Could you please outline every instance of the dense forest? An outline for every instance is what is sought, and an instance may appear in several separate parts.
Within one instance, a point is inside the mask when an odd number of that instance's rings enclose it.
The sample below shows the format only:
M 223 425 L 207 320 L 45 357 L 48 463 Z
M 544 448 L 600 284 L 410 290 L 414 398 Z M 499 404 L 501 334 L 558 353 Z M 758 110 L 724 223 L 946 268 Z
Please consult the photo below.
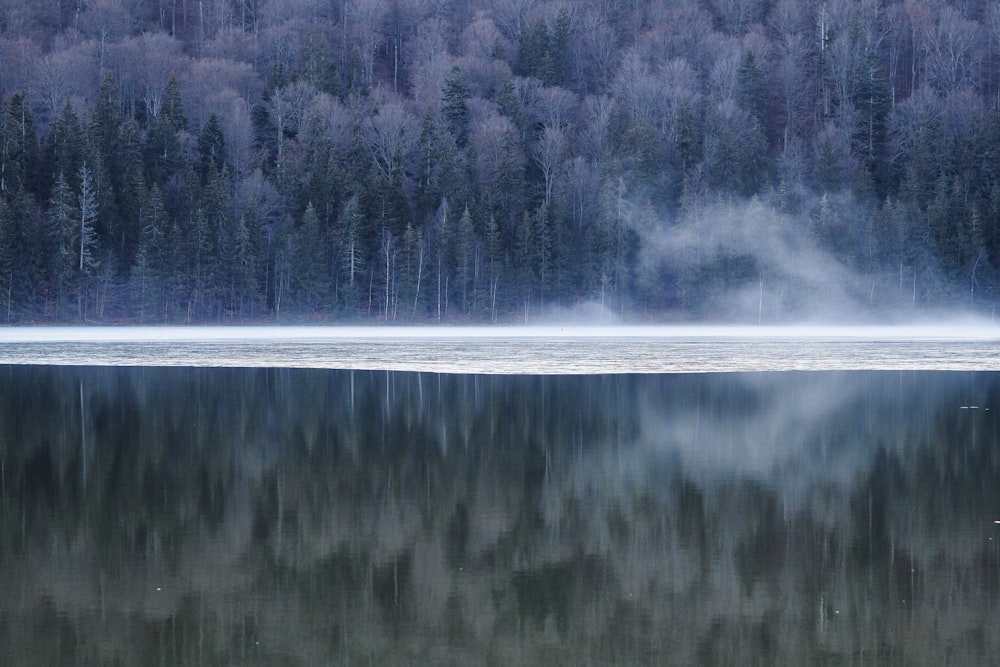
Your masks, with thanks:
M 0 322 L 168 322 L 265 321 L 505 322 L 557 317 L 777 322 L 810 317 L 900 317 L 946 308 L 992 315 L 1000 284 L 1000 0 L 594 0 L 538 2 L 527 0 L 62 0 L 46 3 L 5 0 L 0 15 Z

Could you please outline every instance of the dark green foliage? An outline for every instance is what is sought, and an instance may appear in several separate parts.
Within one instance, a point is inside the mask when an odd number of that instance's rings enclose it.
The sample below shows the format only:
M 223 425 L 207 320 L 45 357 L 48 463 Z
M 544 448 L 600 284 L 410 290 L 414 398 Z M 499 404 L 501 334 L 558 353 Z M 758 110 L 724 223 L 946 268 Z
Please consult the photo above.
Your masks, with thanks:
M 756 59 L 752 51 L 748 51 L 743 56 L 737 72 L 736 85 L 736 102 L 758 126 L 764 126 L 768 116 L 768 97 L 766 75 L 757 64 Z
M 468 140 L 469 128 L 469 112 L 467 102 L 470 96 L 470 90 L 467 82 L 459 67 L 454 66 L 445 81 L 442 96 L 443 107 L 442 111 L 448 130 L 459 147 L 463 147 Z
M 874 50 L 867 50 L 858 65 L 855 75 L 853 104 L 859 115 L 855 132 L 856 151 L 862 158 L 867 169 L 878 174 L 878 181 L 883 182 L 889 176 L 883 171 L 888 162 L 885 158 L 886 122 L 890 109 L 891 96 L 888 83 Z
M 705 245 L 732 235 L 709 209 L 758 205 L 796 238 L 769 237 L 760 247 L 788 245 L 789 255 L 822 256 L 853 275 L 833 279 L 867 287 L 860 306 L 868 311 L 962 304 L 991 309 L 1000 292 L 1000 120 L 995 110 L 998 84 L 988 67 L 972 68 L 958 54 L 952 63 L 963 75 L 949 86 L 945 50 L 932 59 L 910 31 L 851 2 L 836 11 L 812 2 L 792 13 L 786 3 L 707 3 L 717 23 L 698 26 L 688 8 L 650 12 L 645 5 L 539 6 L 488 21 L 474 2 L 444 11 L 390 4 L 385 16 L 367 16 L 349 3 L 332 11 L 286 6 L 287 24 L 271 25 L 278 15 L 246 17 L 246 36 L 198 35 L 193 22 L 169 36 L 107 37 L 100 73 L 78 62 L 81 79 L 53 89 L 67 69 L 47 52 L 78 37 L 39 27 L 38 100 L 13 88 L 0 107 L 1 304 L 9 321 L 85 319 L 160 322 L 354 317 L 504 321 L 593 300 L 615 316 L 741 317 L 721 304 L 725 292 L 783 273 L 752 250 L 684 247 L 692 233 Z M 915 1 L 907 11 L 936 26 L 953 4 Z M 548 129 L 559 134 L 558 149 L 540 141 Z M 674 40 L 680 25 L 701 29 Z M 4 85 L 26 75 L 14 67 Z M 775 90 L 795 103 L 775 104 Z
M 213 113 L 209 117 L 199 134 L 198 141 L 198 150 L 200 174 L 203 180 L 207 179 L 210 170 L 214 170 L 218 175 L 226 165 L 226 155 L 225 138 L 220 125 L 218 117 Z
M 326 244 L 320 230 L 318 216 L 314 207 L 310 201 L 302 217 L 301 223 L 296 232 L 296 248 L 295 279 L 292 286 L 295 291 L 295 301 L 306 313 L 318 313 L 329 307 L 329 281 L 326 256 Z
M 72 188 L 78 187 L 77 175 L 83 159 L 84 133 L 78 117 L 71 103 L 67 99 L 60 114 L 53 121 L 44 145 L 44 154 L 42 170 L 46 177 L 46 182 L 50 185 L 61 172 Z
M 523 76 L 531 76 L 548 82 L 552 77 L 552 61 L 549 49 L 549 34 L 548 29 L 544 21 L 539 19 L 530 25 L 526 24 L 518 38 L 517 56 L 512 69 L 517 74 Z
M 0 109 L 0 195 L 35 188 L 34 181 L 37 157 L 36 135 L 33 120 L 26 93 L 18 92 L 7 98 Z

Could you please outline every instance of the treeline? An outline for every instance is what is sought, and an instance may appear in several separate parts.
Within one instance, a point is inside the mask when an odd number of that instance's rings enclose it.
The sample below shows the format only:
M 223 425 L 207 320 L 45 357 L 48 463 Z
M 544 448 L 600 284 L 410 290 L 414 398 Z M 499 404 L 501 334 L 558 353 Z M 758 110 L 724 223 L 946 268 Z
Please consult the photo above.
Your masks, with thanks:
M 477 2 L 280 0 L 93 0 L 74 3 L 7 2 L 0 10 L 0 319 L 7 322 L 72 321 L 165 322 L 369 318 L 391 321 L 506 321 L 531 318 L 587 304 L 601 317 L 785 319 L 803 315 L 832 288 L 871 313 L 949 306 L 992 312 L 1000 266 L 1000 1 L 666 0 L 629 3 L 484 0 Z M 806 267 L 828 267 L 806 281 Z

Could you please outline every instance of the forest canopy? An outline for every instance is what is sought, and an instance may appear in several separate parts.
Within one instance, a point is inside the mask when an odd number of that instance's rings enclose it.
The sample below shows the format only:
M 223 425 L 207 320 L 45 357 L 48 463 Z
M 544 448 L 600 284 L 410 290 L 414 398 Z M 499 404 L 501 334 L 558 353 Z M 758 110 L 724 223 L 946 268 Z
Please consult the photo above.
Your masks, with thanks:
M 0 9 L 0 321 L 169 323 L 235 321 L 505 322 L 557 318 L 781 322 L 816 317 L 897 318 L 944 308 L 993 315 L 1000 284 L 1000 0 L 638 0 L 634 2 L 493 0 L 82 0 L 43 3 L 9 0 Z

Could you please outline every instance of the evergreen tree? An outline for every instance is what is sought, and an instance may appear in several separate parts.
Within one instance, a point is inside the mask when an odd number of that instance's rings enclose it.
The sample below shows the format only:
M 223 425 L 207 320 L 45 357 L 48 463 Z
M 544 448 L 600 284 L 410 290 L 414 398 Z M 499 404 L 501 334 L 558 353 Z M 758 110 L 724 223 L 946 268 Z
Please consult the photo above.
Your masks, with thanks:
M 14 230 L 15 222 L 11 208 L 6 197 L 0 197 L 0 317 L 7 323 L 11 323 L 14 304 L 13 297 L 14 267 L 15 258 L 14 253 Z
M 187 130 L 187 120 L 185 115 L 183 102 L 176 73 L 172 73 L 163 91 L 161 106 L 157 117 L 163 119 L 173 131 L 178 132 Z
M 349 313 L 357 313 L 362 286 L 363 277 L 366 272 L 366 257 L 363 253 L 361 240 L 363 221 L 359 198 L 353 195 L 345 204 L 337 235 L 339 263 L 338 281 L 340 300 L 345 311 Z
M 501 283 L 504 274 L 505 264 L 499 227 L 494 216 L 487 217 L 483 233 L 485 277 L 487 281 L 487 301 L 491 322 L 496 322 L 504 302 L 500 293 Z
M 217 116 L 213 113 L 209 117 L 198 136 L 199 173 L 204 183 L 210 169 L 220 174 L 226 165 L 226 154 L 225 139 Z
M 186 161 L 182 149 L 180 134 L 186 131 L 187 124 L 178 83 L 174 74 L 169 80 L 164 91 L 159 111 L 149 122 L 144 151 L 146 178 L 147 183 L 164 186 L 169 178 L 184 169 Z
M 758 65 L 753 52 L 748 50 L 743 56 L 736 77 L 736 102 L 760 128 L 766 127 L 768 106 L 769 100 L 765 73 Z
M 884 153 L 884 145 L 886 129 L 886 119 L 890 111 L 891 93 L 888 82 L 884 75 L 875 50 L 867 49 L 860 60 L 855 74 L 852 100 L 854 108 L 859 112 L 855 135 L 856 153 L 862 157 L 865 166 L 876 178 L 876 183 L 884 183 L 888 175 L 884 169 L 888 162 Z
M 473 294 L 475 287 L 476 263 L 476 240 L 472 217 L 468 208 L 465 208 L 458 221 L 455 236 L 455 275 L 454 279 L 455 301 L 462 313 L 468 315 L 472 310 Z
M 71 103 L 67 100 L 60 113 L 52 122 L 44 147 L 44 157 L 43 168 L 48 184 L 51 184 L 60 173 L 64 175 L 72 190 L 79 187 L 78 177 L 83 158 L 84 133 L 77 115 Z M 48 193 L 48 185 L 44 193 Z
M 568 9 L 563 5 L 557 14 L 551 35 L 550 46 L 551 75 L 547 85 L 560 86 L 569 86 L 571 79 L 571 21 Z
M 132 265 L 141 233 L 141 219 L 143 211 L 143 201 L 147 193 L 147 187 L 144 174 L 142 154 L 143 147 L 141 133 L 137 122 L 133 119 L 128 119 L 121 125 L 116 142 L 116 154 L 113 161 L 117 168 L 110 174 L 115 197 L 117 218 L 109 227 L 108 241 L 120 266 L 127 267 Z
M 454 66 L 445 81 L 442 94 L 442 113 L 445 119 L 448 130 L 454 139 L 457 146 L 461 148 L 467 144 L 469 132 L 469 112 L 467 102 L 471 95 L 469 86 L 459 66 Z
M 305 313 L 319 313 L 327 307 L 329 290 L 325 243 L 320 231 L 318 216 L 314 207 L 310 201 L 303 213 L 301 223 L 297 231 L 296 245 L 298 249 L 294 268 L 296 280 L 293 285 L 297 296 L 296 301 Z
M 36 166 L 36 137 L 32 115 L 26 94 L 18 91 L 6 99 L 0 109 L 0 196 L 13 192 L 34 188 L 33 179 Z
M 549 45 L 549 32 L 544 20 L 540 19 L 523 27 L 518 39 L 517 56 L 512 68 L 515 74 L 527 77 L 534 77 L 548 83 L 554 79 L 552 61 Z
M 311 29 L 305 36 L 300 55 L 303 66 L 303 77 L 317 90 L 335 96 L 339 96 L 341 92 L 340 76 L 334 64 L 329 57 L 330 50 L 321 34 Z
M 75 279 L 77 274 L 78 252 L 76 237 L 78 230 L 72 191 L 64 175 L 60 171 L 52 188 L 48 204 L 48 231 L 52 241 L 51 246 L 52 250 L 50 270 L 54 284 L 55 312 L 57 317 L 61 316 L 66 299 L 77 286 Z
M 140 321 L 163 321 L 167 318 L 165 290 L 170 266 L 167 247 L 167 232 L 170 227 L 161 193 L 157 185 L 153 185 L 144 195 L 140 218 L 140 232 L 135 262 L 131 275 L 133 296 Z

